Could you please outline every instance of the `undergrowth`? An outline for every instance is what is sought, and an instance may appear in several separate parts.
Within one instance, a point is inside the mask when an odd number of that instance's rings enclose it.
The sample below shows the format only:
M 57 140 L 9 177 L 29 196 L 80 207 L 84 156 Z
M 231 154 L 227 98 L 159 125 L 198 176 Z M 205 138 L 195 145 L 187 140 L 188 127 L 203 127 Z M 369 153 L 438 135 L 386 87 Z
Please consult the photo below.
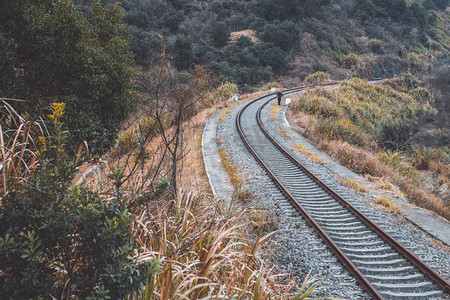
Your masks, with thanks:
M 259 248 L 268 236 L 249 230 L 254 226 L 245 216 L 252 215 L 251 211 L 236 211 L 233 206 L 216 200 L 202 192 L 193 190 L 192 179 L 184 179 L 180 192 L 174 195 L 170 182 L 163 177 L 170 168 L 164 160 L 154 165 L 161 143 L 152 130 L 147 131 L 153 136 L 152 143 L 144 145 L 142 141 L 143 126 L 138 126 L 139 131 L 134 131 L 131 145 L 121 146 L 122 150 L 109 157 L 114 162 L 100 170 L 98 176 L 89 178 L 80 185 L 72 185 L 77 168 L 86 158 L 82 148 L 68 151 L 67 137 L 70 133 L 59 120 L 64 111 L 64 105 L 55 105 L 50 116 L 54 125 L 54 130 L 44 123 L 28 123 L 12 111 L 10 121 L 2 119 L 2 189 L 0 201 L 0 294 L 6 299 L 44 298 L 63 299 L 75 298 L 98 299 L 281 299 L 305 298 L 315 290 L 320 281 L 307 276 L 299 288 L 292 281 L 286 282 L 284 275 L 276 273 L 260 255 Z M 201 134 L 201 126 L 193 126 L 189 123 L 188 128 L 198 129 L 196 136 Z M 252 197 L 247 191 L 241 191 L 240 196 Z M 266 221 L 258 217 L 254 221 L 263 225 Z M 182 161 L 196 165 L 184 156 Z M 14 143 L 19 138 L 23 143 Z

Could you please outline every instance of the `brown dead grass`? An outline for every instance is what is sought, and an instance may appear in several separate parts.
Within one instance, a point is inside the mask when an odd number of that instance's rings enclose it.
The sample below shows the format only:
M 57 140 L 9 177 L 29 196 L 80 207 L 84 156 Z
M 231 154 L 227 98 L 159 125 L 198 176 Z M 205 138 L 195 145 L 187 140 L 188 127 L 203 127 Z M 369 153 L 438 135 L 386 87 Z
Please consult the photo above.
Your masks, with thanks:
M 154 298 L 163 299 L 186 299 L 238 297 L 238 299 L 292 299 L 296 287 L 295 283 L 276 273 L 275 269 L 265 267 L 266 263 L 260 253 L 261 243 L 265 238 L 255 235 L 254 221 L 249 217 L 255 215 L 253 208 L 240 213 L 231 210 L 212 197 L 207 179 L 202 156 L 201 141 L 204 125 L 211 116 L 225 105 L 229 105 L 226 115 L 237 105 L 257 97 L 263 92 L 253 95 L 244 95 L 238 103 L 222 103 L 202 111 L 183 125 L 186 153 L 181 166 L 179 181 L 180 194 L 173 202 L 166 199 L 157 200 L 157 203 L 149 202 L 149 206 L 136 218 L 136 232 L 142 248 L 146 250 L 142 260 L 158 262 L 162 261 L 153 281 L 133 299 L 144 299 L 145 290 L 152 289 Z M 161 143 L 156 137 L 147 150 L 158 155 L 156 150 Z M 125 158 L 121 157 L 111 162 L 109 166 L 125 164 Z M 130 180 L 129 187 L 141 180 L 138 175 L 135 180 Z M 102 171 L 106 177 L 107 168 Z M 239 174 L 235 175 L 240 184 Z M 268 219 L 259 215 L 260 220 Z M 114 155 L 108 157 L 113 160 Z M 155 167 L 149 164 L 150 169 Z
M 361 194 L 365 194 L 367 191 L 367 187 L 363 184 L 359 182 L 354 179 L 350 179 L 342 177 L 341 176 L 338 180 L 339 183 L 346 186 L 350 188 L 356 192 Z
M 375 200 L 375 203 L 383 206 L 387 208 L 392 212 L 399 215 L 401 214 L 401 209 L 396 205 L 395 205 L 393 201 L 386 198 L 379 198 Z
M 397 170 L 383 162 L 379 155 L 339 140 L 329 140 L 327 136 L 321 135 L 318 129 L 318 120 L 313 116 L 301 112 L 295 115 L 289 110 L 287 116 L 298 130 L 320 149 L 326 152 L 337 161 L 348 168 L 364 176 L 369 175 L 387 182 L 398 187 L 408 200 L 418 206 L 435 212 L 448 220 L 450 219 L 450 207 L 441 199 L 418 186 L 411 183 L 407 177 L 401 175 Z
M 304 154 L 311 160 L 315 162 L 320 164 L 324 164 L 325 163 L 323 159 L 317 155 L 312 153 L 310 150 L 306 149 L 303 145 L 299 144 L 294 144 L 291 149 L 294 151 L 298 151 Z
M 278 110 L 279 106 L 274 103 L 273 103 L 270 108 L 270 115 L 273 120 L 276 120 L 278 116 Z
M 234 32 L 231 33 L 230 42 L 228 43 L 235 43 L 236 41 L 241 35 L 249 37 L 254 43 L 258 43 L 259 41 L 259 40 L 255 31 L 253 30 L 247 29 L 249 30 L 246 30 Z

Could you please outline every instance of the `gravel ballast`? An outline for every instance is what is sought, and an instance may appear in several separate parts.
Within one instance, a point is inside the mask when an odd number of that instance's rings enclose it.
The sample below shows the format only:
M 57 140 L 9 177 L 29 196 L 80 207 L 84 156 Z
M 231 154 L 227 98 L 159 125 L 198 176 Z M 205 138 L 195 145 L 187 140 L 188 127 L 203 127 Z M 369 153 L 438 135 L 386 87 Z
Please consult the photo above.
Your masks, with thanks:
M 314 232 L 305 222 L 303 218 L 293 211 L 289 205 L 285 205 L 284 198 L 243 144 L 236 130 L 235 121 L 237 113 L 242 105 L 232 111 L 231 115 L 218 124 L 217 134 L 228 155 L 233 161 L 238 170 L 246 181 L 245 188 L 253 193 L 256 199 L 246 205 L 266 209 L 272 215 L 276 229 L 269 242 L 272 249 L 269 259 L 274 264 L 278 271 L 300 284 L 307 273 L 322 278 L 329 276 L 321 286 L 316 295 L 334 296 L 345 299 L 369 299 L 370 297 L 356 284 L 356 280 L 343 268 Z M 292 152 L 294 156 L 316 175 L 385 230 L 431 266 L 447 280 L 450 276 L 450 258 L 447 246 L 436 240 L 404 218 L 400 218 L 379 210 L 371 198 L 370 193 L 364 196 L 355 193 L 346 187 L 341 185 L 337 181 L 340 176 L 336 172 L 333 167 L 312 162 L 304 155 L 298 152 Z M 269 116 L 269 104 L 263 111 L 262 121 L 271 134 L 288 150 L 298 141 L 292 140 L 287 134 L 279 135 L 279 117 L 275 121 Z

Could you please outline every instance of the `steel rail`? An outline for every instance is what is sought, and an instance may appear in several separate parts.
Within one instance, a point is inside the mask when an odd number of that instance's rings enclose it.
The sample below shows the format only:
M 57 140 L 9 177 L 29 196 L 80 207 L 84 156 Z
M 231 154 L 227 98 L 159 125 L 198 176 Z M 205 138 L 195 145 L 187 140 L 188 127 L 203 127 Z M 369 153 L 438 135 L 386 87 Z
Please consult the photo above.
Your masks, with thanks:
M 257 116 L 258 125 L 265 135 L 273 144 L 276 147 L 288 158 L 301 169 L 317 183 L 328 193 L 342 204 L 376 233 L 380 236 L 391 246 L 395 249 L 414 265 L 422 272 L 424 273 L 442 289 L 446 292 L 450 294 L 450 283 L 447 281 L 418 257 L 396 240 L 346 200 L 311 172 L 302 164 L 296 159 L 278 143 L 273 139 L 264 127 L 261 121 L 261 110 L 272 100 L 269 100 L 258 109 Z
M 352 213 L 390 245 L 433 281 L 442 289 L 447 293 L 450 293 L 450 286 L 448 282 L 410 251 L 404 247 L 387 233 L 368 218 L 334 191 L 327 185 L 313 174 L 272 138 L 262 124 L 261 119 L 261 112 L 264 106 L 275 98 L 271 98 L 258 109 L 256 117 L 259 126 L 262 131 L 275 147 L 317 183 L 331 196 L 342 204 Z M 337 257 L 345 268 L 353 275 L 368 293 L 375 299 L 384 299 L 376 289 L 334 242 L 315 220 L 309 214 L 293 196 L 282 184 L 271 171 L 261 158 L 255 151 L 250 144 L 244 134 L 241 127 L 241 118 L 242 112 L 255 102 L 274 95 L 274 93 L 272 93 L 253 100 L 243 107 L 239 112 L 236 118 L 236 125 L 238 132 L 246 147 L 264 169 L 280 190 L 286 197 L 311 225 Z M 309 88 L 313 88 L 318 86 L 307 86 L 283 91 L 284 94 L 293 93 Z M 331 83 L 319 86 L 330 86 L 336 83 Z
M 325 243 L 338 258 L 343 266 L 353 275 L 369 294 L 375 299 L 384 299 L 375 288 L 363 275 L 350 260 L 340 249 L 328 235 L 300 204 L 295 199 L 283 185 L 279 181 L 250 145 L 243 132 L 240 123 L 240 118 L 243 111 L 249 106 L 255 102 L 268 96 L 263 96 L 248 103 L 238 114 L 236 120 L 236 124 L 239 134 L 247 148 L 258 162 L 266 171 L 281 191 L 293 204 L 296 208 L 316 231 L 318 233 Z

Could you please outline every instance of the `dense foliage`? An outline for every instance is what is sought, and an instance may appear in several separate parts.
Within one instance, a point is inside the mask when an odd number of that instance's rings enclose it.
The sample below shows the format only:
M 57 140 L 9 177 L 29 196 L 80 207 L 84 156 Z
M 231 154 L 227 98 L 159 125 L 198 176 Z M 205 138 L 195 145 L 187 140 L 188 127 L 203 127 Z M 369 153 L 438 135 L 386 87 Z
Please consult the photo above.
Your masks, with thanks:
M 440 44 L 448 35 L 437 29 L 443 12 L 448 4 L 448 0 L 407 1 L 403 0 L 351 0 L 343 1 L 327 0 L 315 1 L 309 0 L 207 1 L 153 1 L 121 0 L 121 4 L 125 10 L 124 22 L 132 27 L 133 35 L 132 48 L 137 63 L 146 64 L 153 60 L 163 51 L 167 51 L 172 55 L 179 70 L 186 70 L 194 63 L 207 66 L 214 74 L 218 81 L 232 81 L 242 88 L 259 84 L 281 74 L 302 80 L 309 74 L 319 71 L 326 71 L 336 78 L 349 78 L 349 69 L 352 74 L 367 78 L 388 76 L 407 71 L 408 65 L 408 52 L 423 51 L 430 48 L 441 50 Z M 257 38 L 250 42 L 239 43 L 238 36 L 230 40 L 230 32 L 238 32 L 244 30 L 252 30 Z M 181 50 L 174 46 L 174 41 L 180 42 Z
M 377 147 L 372 143 L 378 140 L 378 145 L 384 149 L 395 150 L 404 149 L 410 145 L 411 129 L 420 114 L 427 113 L 435 113 L 427 99 L 418 99 L 414 97 L 416 78 L 410 75 L 406 75 L 387 81 L 392 85 L 403 87 L 404 91 L 399 91 L 389 86 L 377 85 L 370 84 L 365 81 L 356 78 L 343 82 L 341 88 L 337 90 L 313 89 L 301 96 L 300 101 L 296 101 L 293 105 L 294 111 L 302 111 L 312 115 L 319 120 L 318 129 L 320 133 L 328 136 L 332 139 L 340 139 L 356 146 Z
M 39 137 L 40 145 L 37 154 L 39 165 L 23 183 L 17 180 L 9 182 L 8 191 L 1 194 L 0 217 L 0 293 L 3 299 L 47 299 L 52 296 L 58 299 L 67 298 L 71 295 L 83 299 L 120 299 L 139 288 L 145 282 L 149 269 L 146 263 L 138 263 L 136 245 L 131 228 L 132 216 L 127 202 L 118 191 L 108 200 L 83 185 L 71 185 L 80 162 L 64 151 L 69 140 L 69 136 L 61 121 L 64 110 L 64 104 L 54 104 L 50 117 L 53 124 L 50 136 Z
M 35 1 L 1 1 L 0 9 L 4 13 L 0 19 L 0 43 L 7 53 L 0 55 L 1 62 L 0 75 L 0 94 L 4 97 L 24 99 L 28 101 L 18 110 L 36 117 L 45 113 L 50 103 L 56 100 L 66 102 L 67 108 L 66 125 L 72 129 L 72 144 L 77 145 L 85 139 L 95 152 L 103 152 L 109 148 L 116 136 L 120 122 L 133 105 L 127 93 L 131 84 L 131 72 L 132 56 L 129 50 L 129 34 L 127 29 L 121 22 L 121 14 L 119 6 L 103 7 L 98 1 L 83 13 L 71 0 L 45 0 Z

